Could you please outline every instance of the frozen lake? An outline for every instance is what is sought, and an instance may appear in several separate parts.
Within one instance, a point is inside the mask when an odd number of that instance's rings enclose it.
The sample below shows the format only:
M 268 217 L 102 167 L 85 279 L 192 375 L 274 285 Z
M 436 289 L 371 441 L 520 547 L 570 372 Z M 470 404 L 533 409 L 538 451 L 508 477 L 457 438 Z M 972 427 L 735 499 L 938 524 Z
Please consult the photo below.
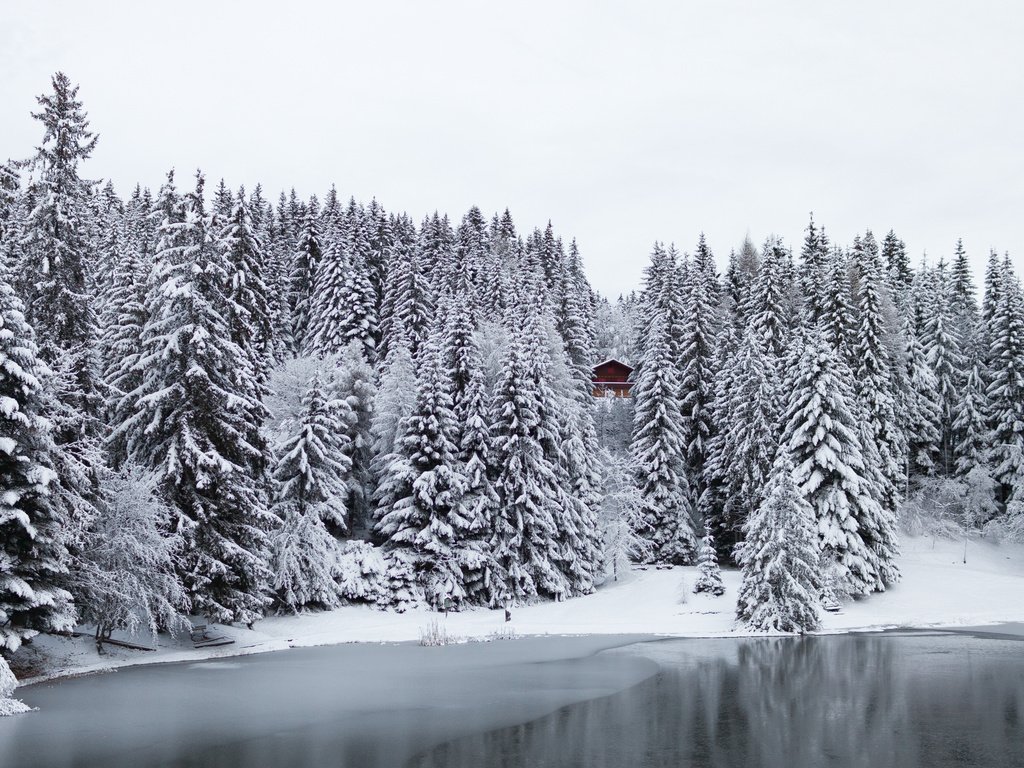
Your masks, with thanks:
M 192 664 L 157 665 L 22 689 L 18 696 L 41 711 L 0 721 L 0 767 L 70 766 L 333 767 L 416 766 L 420 768 L 483 768 L 491 766 L 585 766 L 589 768 L 640 766 L 903 767 L 982 766 L 992 768 L 1024 766 L 1024 643 L 1010 635 L 887 634 L 795 638 L 636 641 L 635 637 L 539 638 L 435 648 L 406 645 L 349 645 L 298 650 Z

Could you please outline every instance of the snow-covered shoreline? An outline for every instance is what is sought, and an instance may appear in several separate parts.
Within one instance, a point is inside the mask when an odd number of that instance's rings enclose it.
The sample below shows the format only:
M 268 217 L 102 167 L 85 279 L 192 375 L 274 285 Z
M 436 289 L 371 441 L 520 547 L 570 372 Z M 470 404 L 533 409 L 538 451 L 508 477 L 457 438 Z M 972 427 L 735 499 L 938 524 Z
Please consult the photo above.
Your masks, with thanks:
M 506 625 L 503 612 L 481 609 L 443 615 L 422 608 L 399 613 L 355 605 L 327 612 L 270 617 L 257 623 L 253 629 L 217 626 L 217 632 L 235 638 L 235 644 L 195 650 L 187 638 L 160 637 L 155 653 L 109 647 L 105 656 L 98 656 L 91 638 L 38 637 L 31 646 L 32 665 L 41 670 L 19 681 L 22 686 L 143 664 L 189 662 L 305 647 L 351 643 L 414 643 L 433 620 L 439 621 L 448 633 L 466 641 L 484 641 L 508 634 L 510 627 L 517 636 L 557 636 L 608 635 L 663 637 L 739 637 L 752 633 L 734 630 L 733 615 L 740 574 L 732 569 L 722 572 L 727 592 L 721 598 L 689 593 L 696 576 L 696 567 L 636 570 L 592 595 L 560 603 L 546 602 L 512 609 L 512 621 Z M 844 605 L 840 613 L 823 615 L 822 635 L 899 627 L 949 628 L 1024 622 L 1024 546 L 972 540 L 967 543 L 964 564 L 964 542 L 919 537 L 903 539 L 901 562 L 903 581 L 888 592 Z

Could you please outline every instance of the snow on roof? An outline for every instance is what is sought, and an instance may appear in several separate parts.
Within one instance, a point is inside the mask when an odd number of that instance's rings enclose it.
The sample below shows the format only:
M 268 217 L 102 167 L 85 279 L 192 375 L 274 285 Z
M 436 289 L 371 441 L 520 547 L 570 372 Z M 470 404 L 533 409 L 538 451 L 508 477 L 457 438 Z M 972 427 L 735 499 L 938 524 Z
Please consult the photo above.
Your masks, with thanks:
M 629 369 L 630 371 L 634 370 L 633 367 L 619 360 L 613 358 L 609 358 L 593 366 L 594 369 L 601 367 L 610 363 L 613 363 Z

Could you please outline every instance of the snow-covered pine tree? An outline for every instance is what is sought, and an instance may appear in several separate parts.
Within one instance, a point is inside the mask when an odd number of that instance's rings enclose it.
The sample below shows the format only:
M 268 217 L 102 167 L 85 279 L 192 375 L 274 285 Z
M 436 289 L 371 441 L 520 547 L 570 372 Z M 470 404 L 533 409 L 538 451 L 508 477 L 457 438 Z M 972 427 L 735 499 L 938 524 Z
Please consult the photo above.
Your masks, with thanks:
M 170 501 L 177 517 L 167 523 L 185 539 L 179 569 L 194 609 L 216 621 L 251 623 L 261 615 L 267 602 L 266 530 L 273 525 L 260 491 L 268 454 L 261 433 L 262 404 L 252 400 L 254 374 L 248 355 L 231 340 L 225 313 L 228 286 L 227 265 L 211 231 L 211 219 L 204 210 L 202 174 L 197 174 L 196 190 L 181 201 L 170 173 L 157 206 L 162 218 L 148 299 L 149 319 L 143 332 L 143 352 L 138 363 L 143 380 L 132 395 L 137 409 L 114 433 L 123 433 L 130 459 L 158 473 L 164 497 Z
M 450 287 L 453 277 L 457 272 L 456 266 L 459 262 L 458 251 L 459 247 L 456 237 L 447 216 L 439 216 L 436 211 L 432 216 L 425 218 L 420 227 L 417 256 L 421 270 L 430 282 L 432 295 L 439 296 Z
M 781 366 L 769 357 L 752 329 L 748 329 L 737 345 L 727 353 L 716 396 L 715 409 L 716 433 L 712 442 L 706 475 L 721 503 L 711 516 L 719 541 L 730 553 L 741 538 L 743 524 L 756 510 L 775 455 L 780 433 L 780 394 L 777 380 Z M 702 512 L 708 512 L 708 500 L 704 499 Z
M 699 576 L 693 587 L 693 593 L 708 593 L 714 596 L 721 596 L 725 591 L 718 562 L 714 539 L 711 529 L 706 526 L 704 536 L 701 540 L 698 555 L 698 568 Z
M 303 350 L 307 349 L 312 308 L 312 294 L 321 260 L 323 256 L 323 251 L 316 206 L 311 205 L 302 220 L 289 274 L 289 311 L 291 322 L 291 337 L 296 350 Z
M 271 537 L 273 576 L 273 591 L 282 605 L 294 611 L 311 604 L 326 607 L 338 605 L 339 597 L 335 580 L 338 550 L 333 532 L 340 535 L 348 531 L 346 501 L 348 495 L 346 479 L 352 466 L 345 452 L 347 438 L 343 420 L 348 408 L 347 403 L 328 400 L 323 381 L 318 371 L 309 384 L 303 399 L 303 411 L 300 419 L 276 448 L 276 464 L 273 475 L 277 485 L 272 511 L 282 521 Z
M 745 239 L 739 252 L 731 252 L 729 260 L 729 265 L 726 273 L 725 282 L 726 293 L 730 300 L 733 311 L 733 319 L 738 329 L 745 328 L 750 319 L 748 310 L 751 295 L 761 267 L 761 257 L 756 247 L 748 235 Z
M 739 554 L 743 575 L 737 603 L 737 619 L 751 629 L 776 632 L 803 633 L 815 630 L 819 625 L 820 593 L 823 585 L 819 560 L 818 535 L 815 529 L 815 512 L 805 499 L 800 487 L 802 483 L 794 478 L 794 467 L 784 447 L 773 465 L 762 503 L 744 525 L 744 541 Z
M 821 300 L 822 314 L 818 325 L 825 339 L 836 353 L 849 363 L 852 362 L 851 346 L 854 326 L 851 307 L 849 274 L 847 257 L 838 246 L 828 256 L 825 263 Z M 861 263 L 867 259 L 861 240 L 857 237 L 850 255 L 855 263 Z
M 852 357 L 856 364 L 855 391 L 863 413 L 863 431 L 877 452 L 877 468 L 881 475 L 880 487 L 875 490 L 886 514 L 894 518 L 906 486 L 906 441 L 897 416 L 896 387 L 888 338 L 891 332 L 887 326 L 888 308 L 887 283 L 880 258 L 869 250 L 862 249 L 854 254 L 858 276 L 859 298 L 858 302 L 859 320 L 852 342 Z
M 345 312 L 339 327 L 341 335 L 350 343 L 356 340 L 361 344 L 364 356 L 372 365 L 377 359 L 378 330 L 377 309 L 377 294 L 370 277 L 369 265 L 355 252 L 344 266 L 344 279 L 338 295 L 340 308 Z
M 310 298 L 309 321 L 304 349 L 306 353 L 324 357 L 340 353 L 350 341 L 346 333 L 345 324 L 351 308 L 346 304 L 345 285 L 348 275 L 348 259 L 343 239 L 331 239 L 322 253 L 316 272 Z
M 228 272 L 228 287 L 226 317 L 232 341 L 249 357 L 258 389 L 253 394 L 255 400 L 261 398 L 273 363 L 273 330 L 269 299 L 269 289 L 265 280 L 266 270 L 265 246 L 244 191 L 241 187 L 221 220 L 218 247 L 223 250 Z
M 416 403 L 416 376 L 412 357 L 404 334 L 396 331 L 389 346 L 388 357 L 384 362 L 374 399 L 371 423 L 372 449 L 371 469 L 375 487 L 373 502 L 376 512 L 372 521 L 373 525 L 394 506 L 404 477 L 404 465 L 399 451 L 405 420 L 411 415 Z
M 903 333 L 906 343 L 904 360 L 907 389 L 905 393 L 905 414 L 906 422 L 904 426 L 908 447 L 908 475 L 916 473 L 930 475 L 935 473 L 942 437 L 941 419 L 942 413 L 936 378 L 928 363 L 924 349 L 909 316 L 904 321 Z
M 674 248 L 666 249 L 663 244 L 655 242 L 648 267 L 644 271 L 644 289 L 642 297 L 641 314 L 635 341 L 638 369 L 642 368 L 645 350 L 656 315 L 660 314 L 665 325 L 670 358 L 678 370 L 680 359 L 679 343 L 682 331 L 683 311 L 678 265 Z
M 659 308 L 653 314 L 638 378 L 633 387 L 632 393 L 635 404 L 634 429 L 631 450 L 638 472 L 637 480 L 644 500 L 644 534 L 652 543 L 652 562 L 691 563 L 696 553 L 696 541 L 692 529 L 693 507 L 686 469 L 686 451 L 683 443 L 682 420 L 679 408 L 679 381 L 667 324 L 669 312 Z
M 391 248 L 391 257 L 387 265 L 381 321 L 382 344 L 385 353 L 394 342 L 397 334 L 405 334 L 414 358 L 425 341 L 434 309 L 434 300 L 430 283 L 422 270 L 416 244 L 403 235 L 395 240 Z
M 455 438 L 457 429 L 448 392 L 450 381 L 443 365 L 436 336 L 432 335 L 418 360 L 417 401 L 412 413 L 405 421 L 399 449 L 407 462 L 407 473 L 392 509 L 382 516 L 377 526 L 378 535 L 384 539 L 386 549 L 407 549 L 429 604 L 436 609 L 461 606 L 467 598 L 462 569 L 464 549 L 471 540 L 479 540 L 480 531 L 469 531 L 469 521 L 462 517 L 460 501 L 467 485 L 461 470 Z
M 106 398 L 105 419 L 112 431 L 107 440 L 107 459 L 116 470 L 128 457 L 122 434 L 116 430 L 135 411 L 136 403 L 133 394 L 142 382 L 142 370 L 138 365 L 142 350 L 143 330 L 149 318 L 146 301 L 151 264 L 146 237 L 137 237 L 126 243 L 109 276 L 110 283 L 102 321 L 103 332 L 99 340 L 103 363 L 102 374 Z
M 373 439 L 371 428 L 376 387 L 374 371 L 364 356 L 364 345 L 358 341 L 351 341 L 334 360 L 336 371 L 329 383 L 330 398 L 345 401 L 351 411 L 346 417 L 346 434 L 348 438 L 346 453 L 351 462 L 348 505 L 351 530 L 356 531 L 368 528 L 371 524 L 374 481 L 371 464 Z
M 870 487 L 857 425 L 858 412 L 851 385 L 852 373 L 824 339 L 816 334 L 807 337 L 791 379 L 786 385 L 790 393 L 782 444 L 795 465 L 793 478 L 801 494 L 813 509 L 818 528 L 823 570 L 832 573 L 826 589 L 837 594 L 864 594 L 885 588 L 884 574 L 890 573 L 893 565 L 881 562 L 876 551 L 888 540 L 887 517 L 876 500 Z
M 980 363 L 974 359 L 969 365 L 960 400 L 956 407 L 953 429 L 955 438 L 956 476 L 962 480 L 977 467 L 987 468 L 989 450 L 987 421 L 986 417 L 990 412 L 985 386 L 982 380 Z
M 958 239 L 955 248 L 950 278 L 950 309 L 955 316 L 975 318 L 978 312 L 977 290 L 971 270 L 968 255 L 961 239 Z M 961 332 L 967 329 L 960 328 Z
M 952 296 L 945 278 L 944 270 L 935 270 L 930 274 L 928 299 L 923 309 L 925 316 L 921 342 L 927 362 L 934 376 L 939 413 L 939 450 L 936 460 L 936 471 L 944 475 L 952 474 L 955 462 L 953 424 L 960 399 L 960 383 L 964 366 L 961 338 L 957 329 L 957 323 L 951 312 Z
M 714 395 L 715 371 L 715 338 L 721 323 L 718 310 L 719 288 L 713 255 L 702 232 L 695 255 L 688 271 L 683 293 L 683 323 L 680 351 L 682 366 L 680 378 L 680 410 L 683 421 L 683 440 L 686 451 L 689 479 L 697 499 L 703 491 L 703 471 L 713 427 L 711 408 Z
M 989 406 L 988 419 L 991 431 L 989 437 L 993 478 L 999 485 L 998 501 L 1007 505 L 1024 502 L 1024 299 L 1019 282 L 1007 258 L 1002 265 L 999 280 L 999 294 L 987 332 L 989 342 L 990 378 L 987 388 Z
M 462 289 L 450 297 L 444 312 L 438 314 L 445 320 L 445 336 L 442 350 L 444 367 L 448 370 L 451 381 L 452 408 L 457 430 L 457 446 L 466 481 L 466 489 L 461 501 L 462 507 L 461 515 L 467 522 L 470 530 L 489 533 L 498 500 L 493 484 L 494 469 L 491 464 L 493 447 L 491 393 L 488 388 L 482 355 L 469 310 L 468 283 L 462 282 Z M 467 592 L 471 599 L 484 598 L 490 572 L 490 560 L 487 546 L 480 546 L 483 556 L 475 569 L 467 560 L 463 569 Z
M 550 390 L 539 373 L 548 367 L 547 347 L 542 342 L 542 318 L 530 312 L 521 311 L 512 329 L 512 338 L 502 362 L 502 375 L 493 397 L 493 461 L 494 486 L 499 501 L 493 522 L 490 548 L 494 562 L 489 599 L 492 607 L 527 601 L 540 595 L 563 597 L 570 587 L 556 565 L 559 555 L 557 536 L 558 479 L 544 444 L 552 438 Z
M 287 218 L 287 206 L 282 192 L 276 212 L 271 215 L 269 208 L 264 220 L 267 270 L 266 281 L 268 289 L 268 310 L 271 318 L 274 362 L 280 363 L 296 351 L 293 337 L 290 300 L 291 296 L 291 272 L 292 258 L 296 250 L 296 244 L 292 237 L 291 225 Z
M 888 279 L 893 288 L 898 304 L 904 293 L 909 289 L 913 279 L 913 273 L 905 245 L 891 229 L 883 240 L 881 255 L 887 270 Z
M 0 164 L 0 268 L 6 269 L 8 276 L 17 263 L 17 255 L 21 237 L 21 204 L 20 178 L 15 164 L 9 161 Z
M 33 115 L 44 127 L 44 137 L 29 165 L 34 173 L 27 192 L 32 204 L 24 225 L 19 269 L 19 289 L 27 308 L 27 319 L 36 332 L 41 359 L 52 367 L 59 363 L 69 371 L 67 391 L 56 392 L 61 404 L 77 414 L 71 423 L 57 425 L 57 443 L 73 442 L 81 433 L 97 433 L 99 412 L 102 406 L 95 355 L 96 320 L 91 296 L 87 290 L 87 271 L 95 256 L 90 251 L 87 220 L 92 184 L 78 177 L 79 163 L 91 155 L 99 138 L 89 130 L 89 123 L 77 90 L 64 73 L 58 72 L 52 78 L 53 93 L 37 97 L 41 110 Z
M 0 501 L 0 617 L 0 651 L 11 654 L 25 640 L 42 631 L 71 629 L 75 620 L 70 594 L 62 588 L 67 572 L 67 554 L 63 542 L 63 528 L 66 523 L 50 489 L 57 484 L 54 455 L 56 450 L 49 433 L 49 424 L 41 414 L 43 394 L 39 377 L 45 369 L 37 360 L 33 334 L 24 317 L 21 301 L 15 296 L 5 269 L 0 270 L 0 436 L 0 486 L 4 489 Z
M 558 567 L 565 576 L 570 594 L 586 594 L 592 591 L 599 576 L 601 551 L 597 517 L 599 477 L 595 465 L 598 444 L 593 412 L 594 406 L 589 379 L 584 368 L 573 365 L 566 352 L 566 346 L 552 323 L 545 324 L 548 366 L 536 373 L 550 392 L 550 425 L 547 436 L 543 442 L 545 451 L 555 470 L 558 501 L 555 514 L 559 548 Z
M 785 354 L 791 324 L 794 319 L 788 303 L 792 291 L 791 278 L 787 270 L 789 255 L 778 238 L 768 237 L 763 248 L 760 269 L 749 296 L 743 313 L 749 320 L 749 328 L 768 355 L 777 359 Z
M 799 280 L 804 300 L 804 318 L 807 325 L 813 327 L 821 321 L 825 312 L 824 297 L 824 286 L 826 282 L 827 266 L 829 252 L 828 241 L 823 228 L 815 226 L 812 212 L 801 251 L 800 276 Z

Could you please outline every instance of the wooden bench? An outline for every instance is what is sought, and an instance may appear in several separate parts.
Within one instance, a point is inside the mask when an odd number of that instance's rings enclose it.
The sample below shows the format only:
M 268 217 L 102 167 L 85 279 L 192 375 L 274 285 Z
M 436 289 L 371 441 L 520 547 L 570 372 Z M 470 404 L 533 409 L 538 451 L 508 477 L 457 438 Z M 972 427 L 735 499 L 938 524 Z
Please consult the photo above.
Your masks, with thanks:
M 232 644 L 236 641 L 225 635 L 211 636 L 208 631 L 208 626 L 204 624 L 192 626 L 190 636 L 195 648 L 203 648 L 214 647 Z

